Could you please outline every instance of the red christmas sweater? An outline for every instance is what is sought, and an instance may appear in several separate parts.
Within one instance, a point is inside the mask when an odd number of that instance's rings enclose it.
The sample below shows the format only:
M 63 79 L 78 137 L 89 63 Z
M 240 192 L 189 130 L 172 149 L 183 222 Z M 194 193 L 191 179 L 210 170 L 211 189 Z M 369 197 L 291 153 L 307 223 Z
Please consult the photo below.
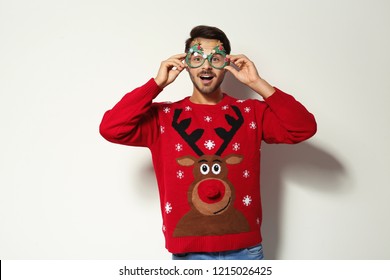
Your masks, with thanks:
M 162 230 L 165 237 L 166 247 L 171 253 L 200 252 L 211 252 L 240 249 L 260 243 L 262 239 L 260 228 L 262 220 L 260 189 L 260 148 L 262 140 L 268 143 L 297 143 L 311 137 L 316 131 L 316 123 L 312 114 L 301 104 L 292 97 L 276 88 L 276 92 L 264 101 L 254 99 L 238 100 L 224 93 L 223 99 L 216 105 L 202 105 L 192 103 L 188 97 L 173 103 L 157 103 L 152 100 L 162 91 L 152 78 L 144 85 L 127 94 L 110 110 L 105 113 L 100 126 L 100 134 L 109 141 L 120 144 L 147 147 L 151 150 L 159 191 L 162 220 Z

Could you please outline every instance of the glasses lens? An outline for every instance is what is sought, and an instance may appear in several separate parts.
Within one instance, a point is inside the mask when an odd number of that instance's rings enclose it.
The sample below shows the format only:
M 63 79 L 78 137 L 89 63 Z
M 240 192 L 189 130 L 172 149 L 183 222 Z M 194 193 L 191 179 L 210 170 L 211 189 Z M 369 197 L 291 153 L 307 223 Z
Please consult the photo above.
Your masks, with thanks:
M 225 56 L 224 56 L 221 54 L 215 53 L 217 54 L 213 54 L 210 61 L 211 61 L 211 63 L 212 67 L 217 68 L 221 68 L 225 66 Z
M 205 59 L 204 59 L 200 53 L 195 52 L 190 54 L 189 55 L 187 58 L 187 62 L 190 67 L 195 68 L 199 67 L 203 64 Z

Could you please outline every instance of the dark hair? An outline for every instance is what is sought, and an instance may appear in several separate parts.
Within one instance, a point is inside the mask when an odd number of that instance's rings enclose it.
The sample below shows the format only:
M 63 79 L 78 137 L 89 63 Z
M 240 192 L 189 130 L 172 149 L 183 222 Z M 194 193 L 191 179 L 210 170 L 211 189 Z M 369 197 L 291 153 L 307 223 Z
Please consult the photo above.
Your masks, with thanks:
M 190 33 L 190 38 L 187 39 L 185 43 L 185 52 L 189 52 L 188 51 L 191 46 L 192 41 L 196 38 L 198 38 L 213 39 L 221 41 L 225 50 L 227 54 L 230 54 L 231 49 L 229 40 L 224 32 L 216 27 L 201 25 L 200 25 L 193 28 Z

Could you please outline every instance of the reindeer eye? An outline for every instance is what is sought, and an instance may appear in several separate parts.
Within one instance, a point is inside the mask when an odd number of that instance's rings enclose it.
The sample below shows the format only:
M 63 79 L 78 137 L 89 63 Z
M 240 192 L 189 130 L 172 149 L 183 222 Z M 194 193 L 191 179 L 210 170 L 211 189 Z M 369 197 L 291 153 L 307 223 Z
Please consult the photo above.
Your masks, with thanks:
M 202 164 L 200 167 L 200 171 L 203 175 L 207 175 L 209 173 L 210 169 L 208 165 L 206 164 Z
M 221 172 L 221 168 L 220 164 L 215 163 L 212 167 L 212 172 L 217 175 Z

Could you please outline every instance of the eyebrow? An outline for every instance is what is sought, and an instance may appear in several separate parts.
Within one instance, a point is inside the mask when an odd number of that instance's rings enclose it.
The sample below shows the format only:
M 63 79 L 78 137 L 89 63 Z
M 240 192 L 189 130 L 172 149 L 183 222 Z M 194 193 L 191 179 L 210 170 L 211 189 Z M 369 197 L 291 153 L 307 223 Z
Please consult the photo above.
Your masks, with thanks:
M 198 163 L 202 163 L 207 162 L 205 163 L 209 162 L 205 159 L 202 159 L 198 161 Z M 222 161 L 218 159 L 215 159 L 211 162 L 217 162 L 222 163 Z

